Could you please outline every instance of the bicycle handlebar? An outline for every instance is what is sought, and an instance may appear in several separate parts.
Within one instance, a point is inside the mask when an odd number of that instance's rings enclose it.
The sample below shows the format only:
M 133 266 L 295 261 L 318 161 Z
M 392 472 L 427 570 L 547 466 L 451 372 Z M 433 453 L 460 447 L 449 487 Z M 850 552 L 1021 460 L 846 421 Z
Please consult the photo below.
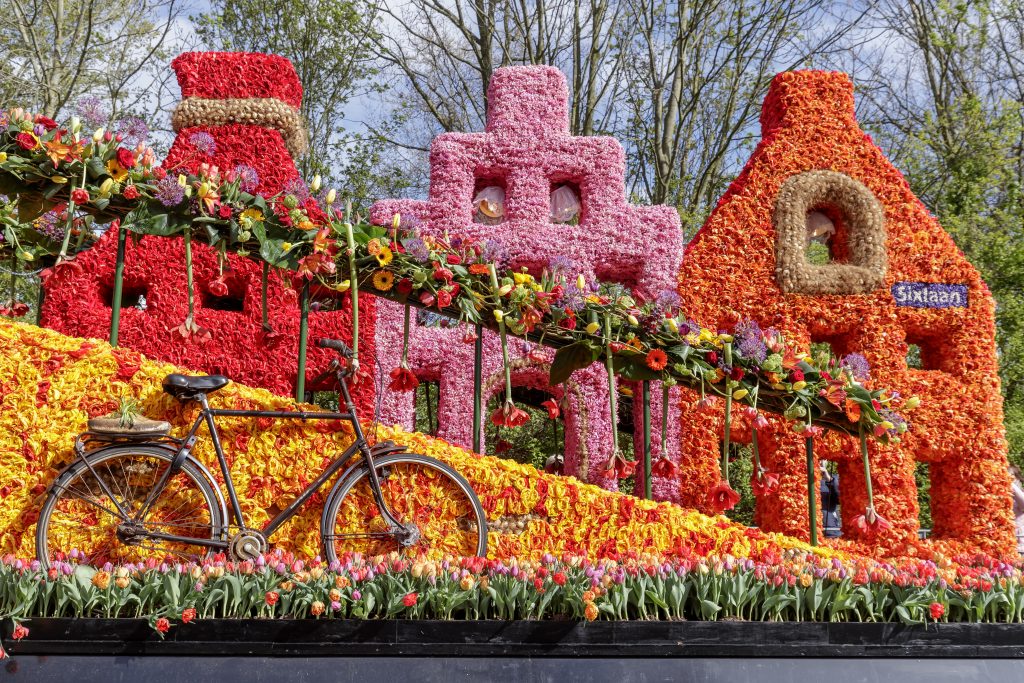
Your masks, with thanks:
M 347 359 L 353 357 L 353 351 L 344 341 L 325 338 L 319 338 L 316 343 L 320 348 L 325 348 L 334 350 Z

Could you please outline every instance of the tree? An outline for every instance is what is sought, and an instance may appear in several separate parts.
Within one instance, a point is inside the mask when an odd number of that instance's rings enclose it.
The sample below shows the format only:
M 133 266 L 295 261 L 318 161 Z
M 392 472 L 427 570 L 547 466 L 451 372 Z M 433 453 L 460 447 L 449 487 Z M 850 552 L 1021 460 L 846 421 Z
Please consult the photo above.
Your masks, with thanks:
M 0 53 L 4 54 L 5 65 L 0 66 L 0 96 L 54 118 L 84 93 L 93 93 L 103 98 L 114 110 L 134 108 L 146 94 L 138 87 L 141 74 L 154 63 L 164 58 L 162 51 L 181 15 L 181 0 L 7 0 L 4 23 L 0 28 Z
M 871 14 L 882 45 L 872 59 L 861 63 L 862 94 L 869 128 L 904 173 L 913 190 L 933 212 L 971 262 L 978 268 L 996 299 L 997 342 L 1011 458 L 1020 463 L 1024 458 L 1024 287 L 1024 239 L 1022 182 L 1024 170 L 1023 79 L 1020 56 L 1024 47 L 1024 9 L 1019 1 L 952 4 L 936 0 L 896 0 L 881 5 Z
M 388 170 L 371 178 L 359 175 L 376 173 L 370 164 L 381 162 L 385 152 L 376 135 L 352 135 L 344 126 L 343 109 L 353 98 L 382 91 L 370 48 L 378 38 L 374 28 L 377 10 L 373 4 L 357 0 L 213 0 L 210 12 L 195 19 L 197 33 L 206 44 L 216 49 L 264 52 L 282 55 L 291 60 L 303 86 L 301 110 L 310 131 L 309 152 L 297 162 L 301 174 L 308 178 L 317 173 L 353 188 L 394 188 L 402 179 L 390 180 Z

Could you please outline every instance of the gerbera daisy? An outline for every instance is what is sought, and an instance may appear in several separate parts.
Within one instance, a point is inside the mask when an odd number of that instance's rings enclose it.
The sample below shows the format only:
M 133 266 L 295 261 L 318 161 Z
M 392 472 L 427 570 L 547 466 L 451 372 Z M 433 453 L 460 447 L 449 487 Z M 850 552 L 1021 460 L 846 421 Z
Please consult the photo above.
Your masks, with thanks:
M 381 269 L 374 272 L 372 278 L 372 282 L 375 288 L 381 291 L 387 291 L 391 290 L 394 284 L 394 274 L 389 271 Z
M 646 356 L 646 365 L 651 369 L 657 371 L 663 370 L 667 365 L 668 360 L 667 355 L 663 350 L 657 348 L 650 350 Z

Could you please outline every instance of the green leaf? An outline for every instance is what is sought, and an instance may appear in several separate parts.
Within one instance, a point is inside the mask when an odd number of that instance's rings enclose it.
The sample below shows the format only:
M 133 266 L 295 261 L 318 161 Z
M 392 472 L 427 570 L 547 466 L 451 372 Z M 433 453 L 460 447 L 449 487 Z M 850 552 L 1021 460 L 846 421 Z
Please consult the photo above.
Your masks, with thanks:
M 575 370 L 584 368 L 592 364 L 600 356 L 600 348 L 586 341 L 579 341 L 559 349 L 555 354 L 551 367 L 549 382 L 551 386 L 560 384 L 568 379 Z

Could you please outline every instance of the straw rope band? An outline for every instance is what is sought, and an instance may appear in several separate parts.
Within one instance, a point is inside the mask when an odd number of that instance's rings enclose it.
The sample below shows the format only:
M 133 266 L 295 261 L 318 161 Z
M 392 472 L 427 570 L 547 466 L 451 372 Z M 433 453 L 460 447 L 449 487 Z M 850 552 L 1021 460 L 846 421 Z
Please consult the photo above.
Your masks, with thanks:
M 287 103 L 275 98 L 240 98 L 214 99 L 191 97 L 180 101 L 172 116 L 172 126 L 175 133 L 184 128 L 203 126 L 219 126 L 233 124 L 251 125 L 274 129 L 280 133 L 289 152 L 294 159 L 307 151 L 307 133 L 299 112 Z
M 864 184 L 845 174 L 826 170 L 815 170 L 792 176 L 782 184 L 776 201 L 773 218 L 776 234 L 776 278 L 783 292 L 803 294 L 866 294 L 883 285 L 887 269 L 885 213 L 877 198 Z M 847 231 L 848 258 L 846 263 L 812 264 L 806 260 L 808 211 L 829 205 L 840 212 Z

